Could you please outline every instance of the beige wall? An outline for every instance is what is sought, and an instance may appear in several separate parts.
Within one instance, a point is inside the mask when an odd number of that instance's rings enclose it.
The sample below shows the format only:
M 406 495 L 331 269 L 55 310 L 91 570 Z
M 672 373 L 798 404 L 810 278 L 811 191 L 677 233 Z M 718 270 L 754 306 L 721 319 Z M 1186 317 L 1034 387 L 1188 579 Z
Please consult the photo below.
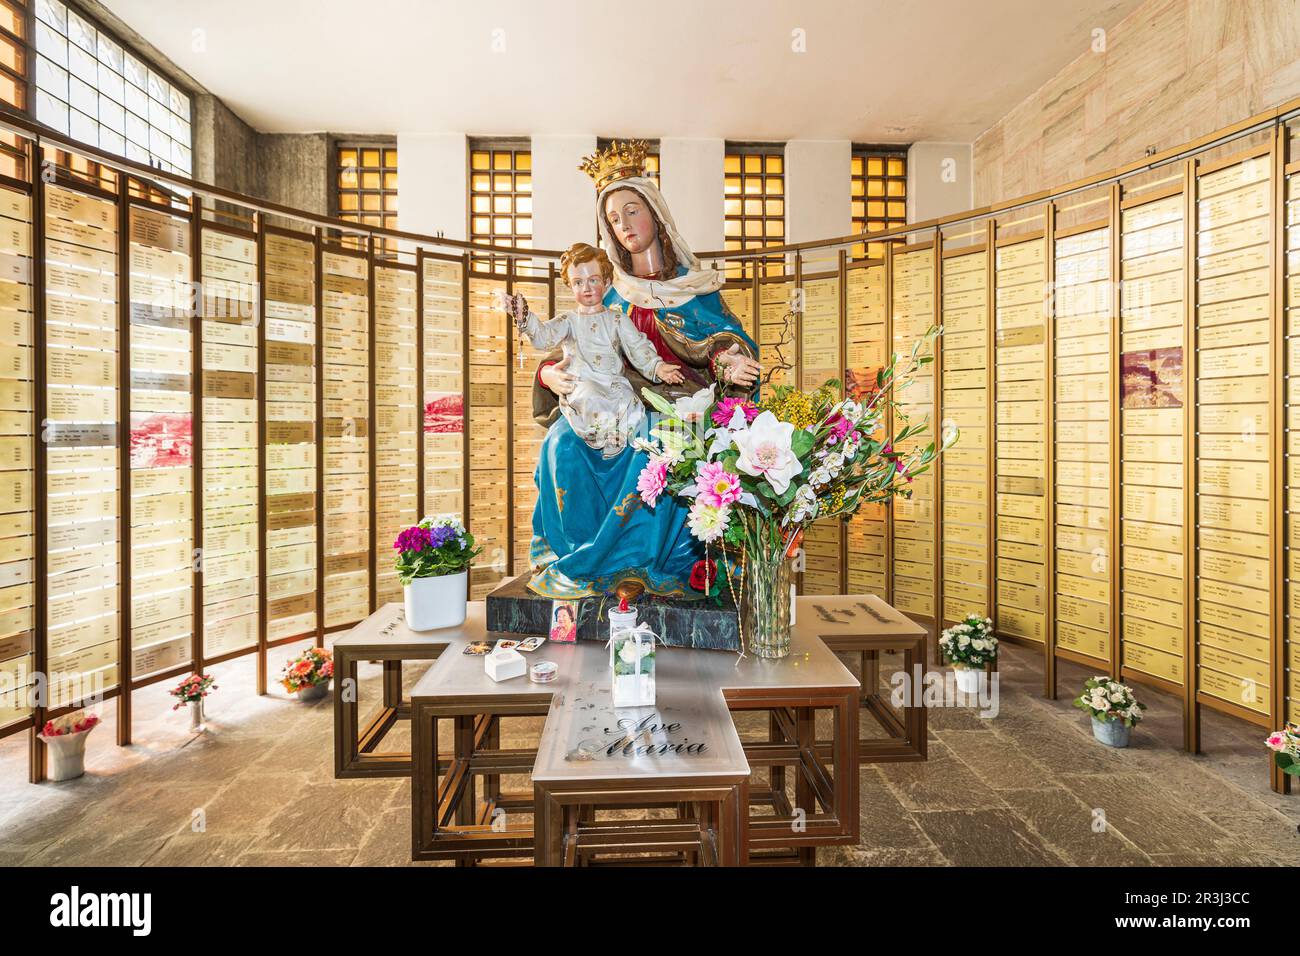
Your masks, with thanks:
M 693 252 L 720 250 L 724 244 L 724 141 L 720 139 L 696 139 L 660 138 L 661 190 L 680 234 Z
M 908 148 L 907 181 L 907 221 L 915 223 L 967 211 L 973 207 L 972 150 L 970 143 L 916 142 Z
M 1143 158 L 1150 151 L 1173 147 L 1300 95 L 1300 0 L 1149 0 L 1106 33 L 1104 52 L 1086 51 L 974 142 L 975 202 L 980 206 L 1066 183 Z
M 593 182 L 579 167 L 583 159 L 596 151 L 597 139 L 595 135 L 538 135 L 531 138 L 533 203 L 533 246 L 540 249 L 563 250 L 578 241 L 590 243 L 596 239 L 596 195 Z

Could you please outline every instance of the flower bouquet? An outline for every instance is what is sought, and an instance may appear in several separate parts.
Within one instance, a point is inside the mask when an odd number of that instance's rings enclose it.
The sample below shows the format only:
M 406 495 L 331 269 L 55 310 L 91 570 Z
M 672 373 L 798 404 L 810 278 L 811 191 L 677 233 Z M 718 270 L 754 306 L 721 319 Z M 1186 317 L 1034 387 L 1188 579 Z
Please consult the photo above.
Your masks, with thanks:
M 419 631 L 456 626 L 465 621 L 466 611 L 468 568 L 483 549 L 475 547 L 475 539 L 458 519 L 447 517 L 438 519 L 426 518 L 416 525 L 402 531 L 394 542 L 396 571 L 404 588 L 406 622 L 411 629 Z
M 325 696 L 333 673 L 332 653 L 328 648 L 312 647 L 288 662 L 281 677 L 282 686 L 290 693 L 297 693 L 301 701 L 314 700 Z
M 784 657 L 789 651 L 791 558 L 800 546 L 804 528 L 816 520 L 851 517 L 865 504 L 884 502 L 897 495 L 910 497 L 909 482 L 928 469 L 942 448 L 918 441 L 927 424 L 911 425 L 893 396 L 933 359 L 921 353 L 942 330 L 934 326 L 902 360 L 897 354 L 876 375 L 876 387 L 859 398 L 838 399 L 838 382 L 832 381 L 809 393 L 778 385 L 767 399 L 757 402 L 731 397 L 715 400 L 712 386 L 672 403 L 647 389 L 642 394 L 662 418 L 650 432 L 651 441 L 637 438 L 632 443 L 650 456 L 638 479 L 638 492 L 650 508 L 664 495 L 690 500 L 687 525 L 698 540 L 719 549 L 725 564 L 738 557 L 740 567 L 724 579 L 738 588 L 742 639 L 760 657 Z M 897 433 L 884 433 L 891 412 Z M 945 436 L 946 446 L 957 438 L 955 430 Z
M 1147 708 L 1137 701 L 1134 691 L 1126 685 L 1104 676 L 1087 679 L 1081 695 L 1072 704 L 1091 715 L 1094 735 L 1100 742 L 1113 747 L 1127 747 L 1130 741 L 1132 728 L 1143 718 L 1141 712 Z
M 203 730 L 203 701 L 211 691 L 217 689 L 213 676 L 192 673 L 169 692 L 178 701 L 173 706 L 173 711 L 189 704 L 191 715 L 191 730 L 198 732 Z
M 78 711 L 73 713 L 49 720 L 44 725 L 38 736 L 46 746 L 50 757 L 48 778 L 53 781 L 61 781 L 73 779 L 84 774 L 85 745 L 90 732 L 101 721 L 97 714 Z
M 1273 751 L 1276 766 L 1288 775 L 1300 776 L 1300 725 L 1288 722 L 1283 729 L 1270 734 L 1266 741 L 1268 748 Z
M 957 679 L 958 689 L 964 693 L 978 692 L 979 671 L 997 658 L 998 639 L 994 636 L 991 619 L 972 614 L 967 616 L 963 621 L 941 632 L 937 642 L 948 661 L 952 663 Z

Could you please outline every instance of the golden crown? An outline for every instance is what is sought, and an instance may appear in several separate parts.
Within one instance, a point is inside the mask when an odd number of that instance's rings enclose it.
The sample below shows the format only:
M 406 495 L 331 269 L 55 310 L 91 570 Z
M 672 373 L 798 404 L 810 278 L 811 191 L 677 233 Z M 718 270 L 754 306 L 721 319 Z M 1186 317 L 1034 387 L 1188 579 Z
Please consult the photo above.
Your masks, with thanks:
M 642 139 L 623 142 L 614 139 L 608 147 L 585 158 L 578 168 L 591 177 L 598 192 L 611 182 L 631 177 L 644 175 L 646 154 L 648 150 L 648 143 Z

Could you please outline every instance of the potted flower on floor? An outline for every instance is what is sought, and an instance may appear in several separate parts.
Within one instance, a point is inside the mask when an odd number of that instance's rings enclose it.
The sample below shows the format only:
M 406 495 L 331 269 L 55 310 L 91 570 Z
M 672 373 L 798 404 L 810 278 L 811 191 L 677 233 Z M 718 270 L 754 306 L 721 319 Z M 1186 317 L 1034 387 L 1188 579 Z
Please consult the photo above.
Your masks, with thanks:
M 1267 745 L 1274 753 L 1275 764 L 1287 775 L 1300 777 L 1300 725 L 1288 722 L 1282 730 L 1273 732 L 1267 739 Z
M 203 732 L 203 701 L 216 687 L 213 676 L 192 673 L 171 690 L 170 694 L 178 700 L 173 706 L 173 710 L 189 705 L 191 719 L 190 730 L 197 733 Z
M 996 660 L 998 641 L 993 632 L 991 619 L 972 614 L 967 616 L 963 621 L 941 632 L 938 641 L 946 659 L 953 665 L 958 690 L 964 694 L 978 693 L 979 687 L 979 676 L 988 664 Z
M 1105 745 L 1113 747 L 1127 747 L 1130 742 L 1132 729 L 1142 718 L 1141 712 L 1147 708 L 1138 702 L 1132 689 L 1126 685 L 1103 676 L 1099 676 L 1086 681 L 1081 695 L 1073 702 L 1074 706 L 1090 714 L 1094 736 Z
M 396 569 L 404 589 L 406 622 L 411 629 L 421 631 L 450 627 L 463 623 L 466 613 L 468 568 L 482 549 L 475 547 L 475 539 L 456 518 L 426 519 L 401 532 L 394 543 Z
M 46 722 L 39 736 L 48 749 L 49 758 L 48 779 L 54 781 L 65 781 L 84 775 L 85 745 L 90 732 L 99 722 L 100 718 L 95 714 L 79 711 Z
M 313 701 L 326 696 L 333 673 L 333 663 L 331 650 L 319 647 L 311 647 L 287 663 L 281 677 L 282 686 L 290 693 L 296 693 L 300 701 Z

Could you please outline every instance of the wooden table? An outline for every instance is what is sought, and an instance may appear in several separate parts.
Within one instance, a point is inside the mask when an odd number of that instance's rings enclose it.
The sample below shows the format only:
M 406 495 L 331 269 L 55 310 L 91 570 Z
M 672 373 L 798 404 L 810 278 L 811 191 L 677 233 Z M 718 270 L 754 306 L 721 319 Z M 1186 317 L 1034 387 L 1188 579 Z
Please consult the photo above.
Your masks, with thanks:
M 539 863 L 596 862 L 617 851 L 643 853 L 675 848 L 702 862 L 739 863 L 772 859 L 811 862 L 815 847 L 856 843 L 859 835 L 857 753 L 859 683 L 823 643 L 803 629 L 796 629 L 790 658 L 770 662 L 723 652 L 661 647 L 657 655 L 657 708 L 611 708 L 607 651 L 601 643 L 547 644 L 527 658 L 555 661 L 560 675 L 550 684 L 532 684 L 525 676 L 496 684 L 484 674 L 482 658 L 463 654 L 467 642 L 501 637 L 484 631 L 484 604 L 472 601 L 464 626 L 420 635 L 405 627 L 398 604 L 384 606 L 343 639 L 369 656 L 386 641 L 394 641 L 394 651 L 435 661 L 411 692 L 412 859 L 450 859 L 464 865 L 497 858 L 532 859 Z M 537 751 L 501 748 L 500 720 L 520 716 L 546 717 Z M 676 815 L 666 820 L 609 823 L 596 820 L 597 809 L 670 808 Z M 732 714 L 748 710 L 766 710 L 771 717 L 766 740 L 741 741 Z M 530 774 L 532 793 L 503 793 L 502 776 Z M 831 712 L 831 740 L 817 741 L 814 718 L 820 709 Z M 439 758 L 439 719 L 452 723 L 451 752 Z M 634 750 L 613 746 L 629 734 L 619 721 L 634 719 Z M 794 800 L 787 797 L 784 773 L 794 771 Z M 765 805 L 769 812 L 750 815 L 753 804 Z
M 334 725 L 335 778 L 352 778 L 411 775 L 411 759 L 408 753 L 375 753 L 378 746 L 399 721 L 410 719 L 410 704 L 402 699 L 402 662 L 409 660 L 435 660 L 456 636 L 463 640 L 469 634 L 460 628 L 420 635 L 405 626 L 402 605 L 391 604 L 332 641 L 335 668 Z M 360 703 L 358 697 L 358 664 L 362 661 L 379 661 L 382 665 L 382 706 L 364 729 L 360 727 Z
M 861 662 L 862 706 L 886 732 L 887 738 L 864 738 L 858 743 L 861 763 L 927 760 L 927 713 L 924 700 L 927 630 L 874 595 L 838 595 L 834 596 L 802 596 L 797 599 L 796 617 L 798 629 L 817 638 L 830 649 L 839 653 L 859 653 Z M 904 695 L 902 720 L 880 694 L 879 655 L 883 652 L 902 652 L 906 678 L 902 683 Z

